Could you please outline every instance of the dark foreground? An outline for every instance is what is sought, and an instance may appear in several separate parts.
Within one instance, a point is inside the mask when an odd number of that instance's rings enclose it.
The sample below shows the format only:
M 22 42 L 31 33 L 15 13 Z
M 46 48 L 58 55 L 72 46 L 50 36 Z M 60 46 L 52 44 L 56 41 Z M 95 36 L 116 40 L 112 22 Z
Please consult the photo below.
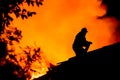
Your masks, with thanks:
M 39 78 L 33 80 L 88 80 L 88 79 L 92 80 L 96 80 L 100 79 L 102 80 L 106 79 L 106 80 L 110 79 L 114 79 L 115 80 L 120 79 L 119 75 L 120 71 L 120 65 L 119 67 L 120 61 L 120 42 L 119 42 L 117 43 L 116 43 L 112 45 L 106 46 L 102 48 L 89 52 L 84 55 L 80 57 L 75 57 L 71 58 L 67 61 L 59 63 L 59 65 L 52 68 L 47 72 L 47 74 Z

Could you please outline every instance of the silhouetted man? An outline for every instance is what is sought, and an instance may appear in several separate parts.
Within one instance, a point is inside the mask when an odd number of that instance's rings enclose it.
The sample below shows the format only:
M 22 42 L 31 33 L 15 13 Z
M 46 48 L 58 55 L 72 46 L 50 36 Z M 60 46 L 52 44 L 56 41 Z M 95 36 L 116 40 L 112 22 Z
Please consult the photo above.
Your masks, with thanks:
M 82 28 L 81 30 L 76 36 L 72 47 L 77 57 L 80 56 L 82 56 L 85 52 L 86 54 L 89 47 L 91 43 L 92 45 L 92 42 L 87 41 L 85 37 L 86 33 L 88 32 L 86 28 Z

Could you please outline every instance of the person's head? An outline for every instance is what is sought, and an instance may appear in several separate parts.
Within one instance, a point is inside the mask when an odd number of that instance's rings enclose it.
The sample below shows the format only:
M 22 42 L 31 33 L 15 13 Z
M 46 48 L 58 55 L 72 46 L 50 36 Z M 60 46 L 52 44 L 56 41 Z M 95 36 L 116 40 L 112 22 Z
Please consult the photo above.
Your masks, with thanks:
M 88 32 L 86 28 L 84 28 L 86 27 L 82 28 L 81 32 L 87 33 Z

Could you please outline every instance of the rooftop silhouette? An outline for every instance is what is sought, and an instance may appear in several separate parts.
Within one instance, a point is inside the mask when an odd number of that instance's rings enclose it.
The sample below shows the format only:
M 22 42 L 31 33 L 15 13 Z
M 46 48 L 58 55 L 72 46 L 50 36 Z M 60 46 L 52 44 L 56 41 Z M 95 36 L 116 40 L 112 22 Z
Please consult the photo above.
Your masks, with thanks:
M 76 37 L 73 43 L 73 50 L 75 51 L 76 55 L 76 56 L 71 58 L 66 61 L 58 63 L 58 65 L 56 66 L 51 67 L 48 72 L 44 76 L 34 79 L 35 80 L 70 80 L 82 80 L 91 79 L 95 80 L 99 78 L 100 79 L 109 79 L 113 78 L 118 79 L 119 77 L 117 72 L 119 72 L 119 68 L 120 58 L 119 59 L 120 51 L 120 42 L 114 43 L 115 44 L 105 46 L 99 49 L 94 50 L 89 52 L 86 51 L 86 48 L 81 47 L 84 46 L 86 47 L 85 43 L 86 44 L 88 42 L 85 38 L 85 35 L 88 29 L 84 28 L 76 35 Z M 84 32 L 83 29 L 85 30 L 85 33 L 84 35 L 82 35 L 83 38 L 82 39 L 84 38 L 84 41 L 80 40 L 83 44 L 79 46 L 80 43 L 79 40 L 81 36 L 81 35 L 80 34 Z M 81 48 L 79 49 L 75 49 L 79 47 Z

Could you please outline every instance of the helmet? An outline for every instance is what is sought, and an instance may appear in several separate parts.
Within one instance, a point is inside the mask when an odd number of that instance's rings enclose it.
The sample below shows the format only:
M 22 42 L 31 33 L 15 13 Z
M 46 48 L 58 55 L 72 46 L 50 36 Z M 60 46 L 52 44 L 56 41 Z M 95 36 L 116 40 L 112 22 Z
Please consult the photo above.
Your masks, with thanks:
M 83 27 L 81 31 L 86 32 L 88 32 L 86 28 L 84 26 L 84 29 Z

